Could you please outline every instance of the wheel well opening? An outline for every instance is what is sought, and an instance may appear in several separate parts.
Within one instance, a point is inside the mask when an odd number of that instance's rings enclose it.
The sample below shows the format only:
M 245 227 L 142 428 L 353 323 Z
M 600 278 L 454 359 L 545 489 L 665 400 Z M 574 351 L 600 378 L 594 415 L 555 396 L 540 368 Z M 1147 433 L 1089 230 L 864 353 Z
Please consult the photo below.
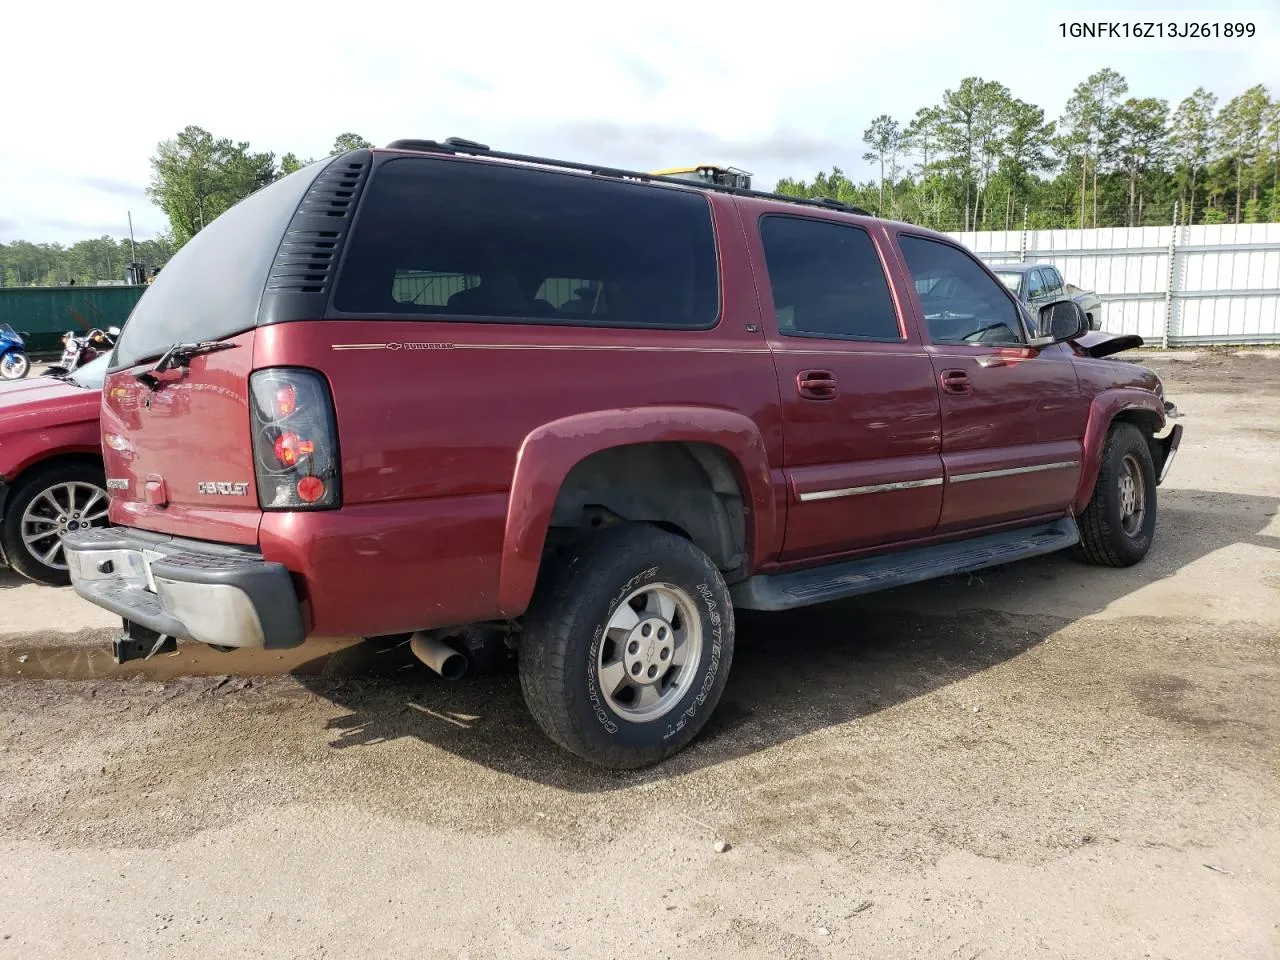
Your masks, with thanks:
M 89 453 L 73 452 L 71 453 L 61 453 L 39 459 L 27 464 L 9 480 L 9 487 L 15 486 L 34 474 L 49 471 L 61 467 L 83 465 L 100 470 L 104 469 L 102 458 Z
M 733 456 L 722 448 L 709 443 L 663 442 L 619 446 L 595 453 L 576 464 L 563 481 L 553 511 L 547 546 L 551 550 L 583 534 L 617 522 L 647 522 L 686 538 L 703 550 L 730 580 L 747 568 L 746 504 Z
M 1161 418 L 1153 412 L 1148 410 L 1128 410 L 1122 412 L 1115 417 L 1112 424 L 1127 423 L 1134 425 L 1141 431 L 1146 441 L 1151 454 L 1153 464 L 1158 477 L 1162 468 L 1165 455 L 1165 447 L 1156 440 L 1156 435 L 1161 429 L 1162 425 Z

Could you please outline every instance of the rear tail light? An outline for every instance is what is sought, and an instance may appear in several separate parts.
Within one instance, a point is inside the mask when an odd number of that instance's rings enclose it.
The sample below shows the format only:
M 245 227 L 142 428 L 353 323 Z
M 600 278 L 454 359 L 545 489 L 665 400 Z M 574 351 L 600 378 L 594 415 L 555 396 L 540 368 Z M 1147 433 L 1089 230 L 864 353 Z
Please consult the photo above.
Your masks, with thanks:
M 298 368 L 275 368 L 253 372 L 250 377 L 251 408 L 256 476 L 261 508 L 294 510 L 330 508 L 341 505 L 340 470 L 336 428 L 332 399 L 325 379 L 314 371 Z

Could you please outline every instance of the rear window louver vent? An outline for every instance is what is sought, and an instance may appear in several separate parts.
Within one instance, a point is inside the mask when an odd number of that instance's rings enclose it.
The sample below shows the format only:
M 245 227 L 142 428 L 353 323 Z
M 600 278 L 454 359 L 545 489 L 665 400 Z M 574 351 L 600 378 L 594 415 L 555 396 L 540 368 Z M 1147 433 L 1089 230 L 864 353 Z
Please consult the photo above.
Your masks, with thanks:
M 281 243 L 267 281 L 266 294 L 305 294 L 327 296 L 343 243 L 371 162 L 368 151 L 361 151 L 337 159 L 319 174 L 301 202 Z

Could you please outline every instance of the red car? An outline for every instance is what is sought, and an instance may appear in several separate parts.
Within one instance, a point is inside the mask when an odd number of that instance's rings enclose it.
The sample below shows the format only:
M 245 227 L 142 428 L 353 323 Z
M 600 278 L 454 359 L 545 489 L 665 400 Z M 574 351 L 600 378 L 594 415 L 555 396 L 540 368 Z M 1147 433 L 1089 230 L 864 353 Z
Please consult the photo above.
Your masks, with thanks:
M 64 377 L 43 376 L 0 384 L 0 560 L 27 578 L 53 586 L 70 583 L 61 539 L 68 531 L 106 525 L 109 505 L 104 478 L 100 426 L 101 391 L 109 357 L 102 356 Z
M 309 166 L 251 195 L 192 238 L 140 299 L 118 341 L 102 404 L 112 528 L 70 533 L 65 544 L 76 591 L 126 620 L 116 658 L 146 656 L 183 637 L 222 647 L 293 647 L 310 635 L 411 635 L 414 652 L 445 675 L 481 632 L 516 651 L 524 695 L 537 722 L 554 741 L 594 763 L 628 768 L 658 761 L 691 742 L 722 695 L 732 659 L 735 609 L 787 609 L 1067 549 L 1100 566 L 1126 566 L 1144 558 L 1155 535 L 1157 490 L 1179 442 L 1154 371 L 1100 356 L 1119 345 L 1090 330 L 1079 306 L 1066 297 L 1040 306 L 1034 328 L 1026 308 L 971 252 L 942 235 L 828 203 L 497 152 L 467 141 L 398 141 L 385 150 L 359 150 Z

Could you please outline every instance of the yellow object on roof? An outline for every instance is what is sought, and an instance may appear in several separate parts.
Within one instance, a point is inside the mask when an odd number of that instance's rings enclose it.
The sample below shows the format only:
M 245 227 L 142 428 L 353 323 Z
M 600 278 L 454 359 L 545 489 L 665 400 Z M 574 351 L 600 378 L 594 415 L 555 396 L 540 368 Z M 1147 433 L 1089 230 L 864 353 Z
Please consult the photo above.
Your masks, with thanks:
M 670 168 L 650 172 L 654 176 L 663 176 L 744 189 L 751 189 L 751 173 L 732 167 L 724 167 L 712 164 L 699 164 L 701 165 Z

